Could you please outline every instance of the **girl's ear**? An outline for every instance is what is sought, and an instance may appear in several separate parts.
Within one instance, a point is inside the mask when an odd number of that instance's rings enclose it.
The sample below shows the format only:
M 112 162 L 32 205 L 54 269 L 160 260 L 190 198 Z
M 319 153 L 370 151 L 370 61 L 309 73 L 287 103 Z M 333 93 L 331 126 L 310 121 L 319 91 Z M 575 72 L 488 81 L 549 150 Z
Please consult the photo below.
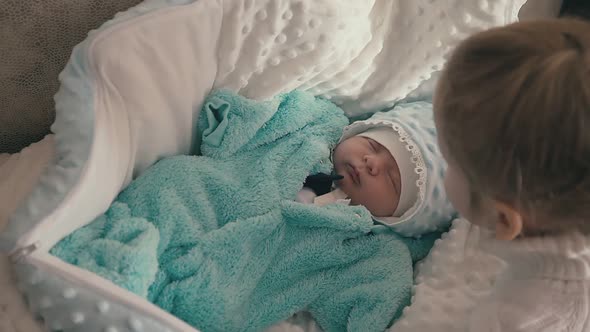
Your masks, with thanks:
M 500 240 L 509 241 L 513 240 L 522 233 L 523 229 L 523 221 L 522 214 L 518 210 L 511 206 L 507 204 L 500 202 L 495 202 L 495 207 L 497 214 L 497 219 L 495 223 L 496 239 Z

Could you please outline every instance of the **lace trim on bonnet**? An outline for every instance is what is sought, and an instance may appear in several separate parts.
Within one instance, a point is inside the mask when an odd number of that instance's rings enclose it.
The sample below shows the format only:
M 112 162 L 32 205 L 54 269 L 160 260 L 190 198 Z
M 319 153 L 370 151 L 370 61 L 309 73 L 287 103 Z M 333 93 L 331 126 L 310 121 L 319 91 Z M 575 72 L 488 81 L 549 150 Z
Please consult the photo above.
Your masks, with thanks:
M 350 137 L 368 129 L 378 126 L 390 127 L 398 134 L 400 142 L 404 143 L 407 150 L 412 154 L 411 161 L 415 166 L 413 171 L 418 175 L 418 179 L 416 182 L 419 198 L 410 209 L 409 209 L 399 218 L 399 222 L 403 222 L 410 215 L 416 211 L 417 203 L 421 203 L 425 200 L 426 190 L 426 179 L 427 175 L 425 162 L 421 152 L 414 140 L 412 138 L 401 125 L 395 122 L 387 120 L 366 120 L 354 123 L 345 128 L 341 139 Z M 351 131 L 355 131 L 351 136 L 350 131 Z M 356 132 L 359 128 L 363 130 Z

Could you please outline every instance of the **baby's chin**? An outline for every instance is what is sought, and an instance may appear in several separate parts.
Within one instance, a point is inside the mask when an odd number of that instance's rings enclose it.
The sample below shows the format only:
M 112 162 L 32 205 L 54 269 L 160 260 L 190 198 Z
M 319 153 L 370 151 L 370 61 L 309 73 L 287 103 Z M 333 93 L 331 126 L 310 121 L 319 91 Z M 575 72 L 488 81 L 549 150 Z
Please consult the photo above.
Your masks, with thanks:
M 382 213 L 384 212 L 379 213 L 378 211 L 371 211 L 371 209 L 367 208 L 371 214 L 372 216 L 380 218 L 384 218 L 393 216 L 393 212 L 389 213 Z
M 395 210 L 396 209 L 392 210 L 389 208 L 385 209 L 378 207 L 373 207 L 369 205 L 371 204 L 364 204 L 364 202 L 354 201 L 356 200 L 352 199 L 350 201 L 350 205 L 357 206 L 361 205 L 362 206 L 363 206 L 370 212 L 372 216 L 377 217 L 390 217 L 394 214 Z

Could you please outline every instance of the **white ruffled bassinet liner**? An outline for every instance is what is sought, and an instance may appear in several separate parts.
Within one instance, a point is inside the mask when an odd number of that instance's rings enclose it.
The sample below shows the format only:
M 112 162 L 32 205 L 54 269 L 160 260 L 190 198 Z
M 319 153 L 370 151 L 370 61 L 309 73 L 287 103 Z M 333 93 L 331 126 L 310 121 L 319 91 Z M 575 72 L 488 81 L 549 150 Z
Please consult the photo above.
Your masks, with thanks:
M 525 0 L 441 1 L 375 1 L 221 0 L 148 0 L 105 24 L 75 48 L 69 63 L 60 76 L 62 86 L 56 97 L 56 121 L 51 130 L 55 133 L 55 156 L 41 174 L 38 183 L 11 217 L 0 239 L 1 248 L 28 263 L 94 289 L 149 315 L 158 311 L 171 322 L 175 320 L 145 301 L 114 287 L 106 281 L 53 259 L 45 252 L 63 237 L 91 220 L 106 209 L 117 194 L 139 173 L 162 157 L 194 152 L 196 135 L 192 130 L 204 97 L 213 88 L 229 88 L 253 98 L 263 99 L 298 87 L 328 97 L 340 104 L 351 117 L 388 107 L 400 100 L 442 66 L 445 54 L 462 38 L 480 29 L 512 22 Z

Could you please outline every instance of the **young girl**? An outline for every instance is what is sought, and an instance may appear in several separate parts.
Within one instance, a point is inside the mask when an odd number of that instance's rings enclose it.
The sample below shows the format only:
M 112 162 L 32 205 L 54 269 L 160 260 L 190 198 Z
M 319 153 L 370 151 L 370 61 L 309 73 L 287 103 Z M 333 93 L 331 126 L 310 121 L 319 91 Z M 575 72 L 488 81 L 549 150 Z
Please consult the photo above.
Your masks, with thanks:
M 480 33 L 468 39 L 457 48 L 448 62 L 437 88 L 434 105 L 439 144 L 448 165 L 445 183 L 449 198 L 461 214 L 475 224 L 492 230 L 496 239 L 482 244 L 485 249 L 502 259 L 507 265 L 488 299 L 476 305 L 469 322 L 470 331 L 590 331 L 590 130 L 584 127 L 590 120 L 590 24 L 573 20 L 547 20 L 514 24 Z

